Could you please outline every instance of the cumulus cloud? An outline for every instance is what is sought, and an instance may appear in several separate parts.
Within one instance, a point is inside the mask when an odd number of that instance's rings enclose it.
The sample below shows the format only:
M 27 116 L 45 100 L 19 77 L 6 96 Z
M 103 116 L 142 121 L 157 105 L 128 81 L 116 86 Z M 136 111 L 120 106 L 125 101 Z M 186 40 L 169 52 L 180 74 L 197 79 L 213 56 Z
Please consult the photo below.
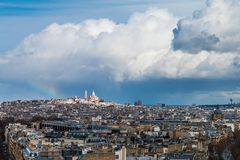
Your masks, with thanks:
M 171 41 L 173 37 L 171 29 L 175 26 L 177 19 L 165 10 L 151 9 L 143 13 L 136 13 L 131 16 L 126 24 L 117 24 L 107 19 L 91 20 L 87 20 L 78 24 L 74 24 L 70 23 L 61 25 L 54 23 L 50 25 L 40 32 L 29 36 L 14 50 L 9 52 L 5 58 L 10 62 L 2 64 L 0 71 L 4 73 L 5 77 L 12 76 L 12 73 L 16 73 L 15 76 L 22 77 L 22 75 L 27 78 L 29 77 L 39 79 L 55 79 L 59 80 L 74 79 L 78 80 L 88 76 L 93 76 L 102 73 L 110 79 L 121 81 L 130 77 L 133 71 L 137 78 L 143 76 L 146 69 L 150 67 L 157 58 L 168 51 L 171 47 Z
M 126 23 L 119 24 L 107 19 L 91 20 L 87 20 L 77 24 L 70 23 L 64 24 L 53 23 L 40 32 L 27 36 L 16 49 L 10 51 L 0 58 L 0 72 L 4 80 L 9 79 L 57 81 L 83 81 L 91 78 L 97 81 L 106 80 L 115 81 L 136 80 L 150 78 L 210 78 L 235 77 L 239 70 L 239 55 L 235 52 L 239 51 L 239 46 L 233 45 L 240 41 L 236 25 L 240 24 L 236 16 L 239 12 L 239 6 L 233 4 L 222 0 L 211 0 L 208 5 L 207 8 L 195 14 L 194 18 L 180 20 L 172 15 L 167 10 L 157 9 L 150 9 L 145 12 L 133 14 Z M 225 29 L 222 25 L 222 23 L 230 24 Z M 199 52 L 196 54 L 189 54 L 184 51 L 195 52 Z M 172 31 L 178 23 L 177 29 L 173 33 Z M 172 46 L 176 49 L 183 51 L 173 51 Z M 219 21 L 215 19 L 221 15 Z M 230 11 L 226 10 L 233 7 Z
M 208 0 L 206 4 L 207 4 L 206 8 L 198 11 L 195 11 L 192 17 L 182 19 L 178 22 L 177 26 L 174 30 L 174 36 L 173 45 L 174 49 L 179 50 L 186 51 L 190 53 L 195 53 L 199 52 L 203 50 L 209 51 L 226 52 L 240 52 L 240 45 L 239 47 L 240 39 L 240 31 L 239 27 L 240 23 L 240 1 L 236 0 Z

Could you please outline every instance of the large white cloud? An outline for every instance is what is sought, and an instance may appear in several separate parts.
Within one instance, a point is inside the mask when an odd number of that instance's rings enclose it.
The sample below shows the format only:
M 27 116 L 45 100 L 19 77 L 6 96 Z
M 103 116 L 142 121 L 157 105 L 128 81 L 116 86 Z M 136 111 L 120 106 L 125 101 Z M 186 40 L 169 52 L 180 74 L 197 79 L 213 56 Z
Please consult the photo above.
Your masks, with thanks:
M 191 18 L 185 18 L 179 21 L 177 28 L 174 30 L 175 36 L 173 43 L 174 48 L 190 52 L 198 52 L 202 50 L 214 51 L 221 52 L 240 52 L 240 17 L 240 0 L 208 0 L 206 8 L 195 12 Z
M 182 20 L 180 23 L 185 30 L 179 30 L 178 36 L 185 36 L 189 34 L 189 38 L 202 30 L 208 29 L 206 34 L 220 36 L 220 41 L 223 46 L 213 46 L 220 48 L 213 51 L 201 51 L 197 54 L 189 54 L 182 51 L 174 51 L 172 48 L 172 42 L 174 35 L 172 31 L 176 26 L 178 19 L 172 15 L 166 10 L 156 9 L 150 9 L 145 12 L 133 14 L 125 24 L 119 24 L 107 19 L 91 20 L 87 20 L 78 24 L 69 23 L 65 24 L 59 24 L 53 23 L 40 32 L 26 37 L 18 47 L 0 58 L 0 72 L 3 80 L 10 79 L 35 80 L 70 81 L 86 80 L 89 78 L 95 78 L 98 82 L 101 78 L 115 81 L 134 80 L 149 78 L 159 78 L 163 77 L 172 78 L 211 78 L 234 77 L 239 71 L 239 58 L 237 45 L 234 49 L 227 49 L 228 39 L 236 39 L 233 44 L 239 42 L 235 28 L 236 22 L 240 25 L 239 20 L 235 20 L 231 27 L 212 29 L 219 26 L 216 21 L 210 24 L 211 27 L 203 28 L 206 26 L 195 24 L 195 21 L 202 21 L 207 18 L 201 18 L 201 20 Z M 222 2 L 214 1 L 201 14 L 209 14 L 209 17 L 216 17 L 216 13 L 212 11 L 215 6 L 220 6 L 225 5 L 229 8 L 230 4 L 224 1 L 220 0 Z M 235 9 L 231 10 L 231 15 L 239 13 L 235 5 L 230 5 Z M 225 17 L 223 14 L 224 23 L 231 20 L 227 12 Z M 196 31 L 187 28 L 196 25 Z M 184 22 L 185 25 L 188 21 L 191 25 L 187 26 L 182 24 Z M 221 41 L 223 36 L 226 41 Z

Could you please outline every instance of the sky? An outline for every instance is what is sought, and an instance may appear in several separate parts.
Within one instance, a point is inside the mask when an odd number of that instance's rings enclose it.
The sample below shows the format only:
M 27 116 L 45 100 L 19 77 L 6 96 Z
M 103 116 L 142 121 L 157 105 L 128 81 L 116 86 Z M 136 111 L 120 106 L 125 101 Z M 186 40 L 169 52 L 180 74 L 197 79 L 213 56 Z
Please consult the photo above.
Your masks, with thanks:
M 98 96 L 106 100 L 122 103 L 131 103 L 140 99 L 145 104 L 163 103 L 168 104 L 214 104 L 229 103 L 231 97 L 235 103 L 240 102 L 240 55 L 240 18 L 240 0 L 234 0 L 123 0 L 119 1 L 111 0 L 38 0 L 0 0 L 0 101 L 22 99 L 38 99 L 61 98 L 77 96 L 83 97 L 86 88 L 90 94 L 93 89 Z

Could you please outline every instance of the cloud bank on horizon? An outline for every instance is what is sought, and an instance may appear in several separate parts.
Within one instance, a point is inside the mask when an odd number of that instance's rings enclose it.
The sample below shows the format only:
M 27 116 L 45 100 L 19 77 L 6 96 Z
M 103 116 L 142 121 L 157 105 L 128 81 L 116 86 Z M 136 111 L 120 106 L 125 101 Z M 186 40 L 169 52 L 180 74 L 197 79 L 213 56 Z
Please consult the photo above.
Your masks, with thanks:
M 173 79 L 190 78 L 227 78 L 238 79 L 240 71 L 240 7 L 240 2 L 236 0 L 208 0 L 206 7 L 198 11 L 195 11 L 191 17 L 179 18 L 174 16 L 166 10 L 162 9 L 153 8 L 143 12 L 136 12 L 128 19 L 127 23 L 116 23 L 108 19 L 92 19 L 86 20 L 77 24 L 71 23 L 61 24 L 53 23 L 48 26 L 39 33 L 34 33 L 25 38 L 14 50 L 9 51 L 0 57 L 0 72 L 2 81 L 10 81 L 16 79 L 24 81 L 29 79 L 39 81 L 70 82 L 83 81 L 86 79 L 103 79 L 109 81 L 120 82 L 142 80 L 150 78 L 169 78 Z

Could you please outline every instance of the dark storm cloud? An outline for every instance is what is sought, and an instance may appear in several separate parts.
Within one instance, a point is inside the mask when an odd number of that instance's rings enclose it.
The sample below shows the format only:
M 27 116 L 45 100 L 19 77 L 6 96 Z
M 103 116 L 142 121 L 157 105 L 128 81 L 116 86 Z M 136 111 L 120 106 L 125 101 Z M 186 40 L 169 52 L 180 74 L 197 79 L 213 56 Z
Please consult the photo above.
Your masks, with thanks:
M 239 18 L 240 14 L 240 2 L 235 0 L 208 0 L 204 9 L 197 11 L 193 13 L 192 17 L 186 17 L 180 20 L 179 21 L 176 28 L 173 30 L 174 36 L 172 43 L 173 49 L 185 51 L 191 53 L 197 53 L 201 51 L 213 51 L 221 53 L 227 52 L 238 53 L 240 52 L 240 46 L 239 48 L 240 38 L 240 28 L 239 30 L 240 20 Z
M 181 50 L 187 52 L 193 53 L 197 53 L 204 50 L 206 51 L 210 51 L 214 50 L 215 45 L 219 42 L 220 42 L 220 39 L 215 35 L 214 34 L 210 35 L 209 33 L 203 32 L 200 33 L 196 35 L 189 35 L 190 32 L 184 33 L 184 31 L 182 31 L 182 25 L 180 20 L 177 26 L 178 27 L 173 30 L 174 35 L 173 44 L 173 49 L 176 50 Z M 186 34 L 188 35 L 183 35 Z

